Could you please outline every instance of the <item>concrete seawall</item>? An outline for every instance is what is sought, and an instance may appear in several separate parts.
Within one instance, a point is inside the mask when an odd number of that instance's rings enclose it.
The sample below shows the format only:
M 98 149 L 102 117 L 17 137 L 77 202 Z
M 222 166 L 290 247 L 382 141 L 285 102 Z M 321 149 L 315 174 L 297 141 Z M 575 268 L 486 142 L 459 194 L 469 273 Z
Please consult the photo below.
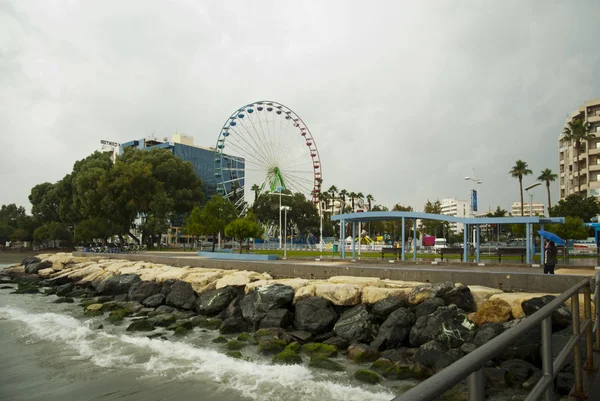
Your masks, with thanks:
M 383 279 L 428 282 L 441 282 L 448 281 L 470 285 L 480 285 L 510 291 L 541 292 L 548 293 L 561 293 L 585 279 L 591 278 L 579 275 L 543 275 L 539 270 L 519 272 L 493 271 L 494 266 L 476 267 L 461 267 L 457 265 L 445 265 L 430 266 L 408 265 L 384 267 L 358 263 L 330 262 L 314 262 L 310 263 L 302 261 L 286 260 L 267 262 L 203 259 L 199 257 L 189 256 L 178 257 L 153 254 L 105 254 L 101 255 L 93 253 L 73 252 L 74 256 L 99 257 L 110 259 L 120 259 L 151 262 L 180 267 L 184 266 L 210 268 L 245 270 L 249 270 L 261 273 L 267 273 L 276 278 L 287 278 L 296 277 L 308 279 L 326 279 L 333 276 L 377 277 Z

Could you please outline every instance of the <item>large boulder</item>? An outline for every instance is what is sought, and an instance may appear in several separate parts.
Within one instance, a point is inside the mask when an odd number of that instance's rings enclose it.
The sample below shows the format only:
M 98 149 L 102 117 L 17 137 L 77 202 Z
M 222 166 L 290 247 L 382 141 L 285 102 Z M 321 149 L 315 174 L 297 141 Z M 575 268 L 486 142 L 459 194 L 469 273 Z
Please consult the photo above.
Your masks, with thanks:
M 334 331 L 336 335 L 350 342 L 368 342 L 372 341 L 376 332 L 376 328 L 374 324 L 375 318 L 368 310 L 366 305 L 362 304 L 354 307 L 344 312 L 334 326 Z
M 400 347 L 408 337 L 412 325 L 415 319 L 414 314 L 407 308 L 400 308 L 391 313 L 380 327 L 376 338 L 371 344 L 371 346 L 380 350 Z
M 352 306 L 360 304 L 361 300 L 361 286 L 354 284 L 343 284 L 323 283 L 315 284 L 315 295 L 326 299 L 335 305 L 342 306 Z
M 519 359 L 512 359 L 503 362 L 500 364 L 500 368 L 505 369 L 510 374 L 507 377 L 507 381 L 512 385 L 516 385 L 520 386 L 528 380 L 537 369 L 534 365 L 523 360 Z
M 141 302 L 143 306 L 150 308 L 156 308 L 164 304 L 166 299 L 166 297 L 162 294 L 159 293 L 148 297 Z
M 472 320 L 476 324 L 480 326 L 484 324 L 493 322 L 502 323 L 506 322 L 512 319 L 512 309 L 510 304 L 504 300 L 499 298 L 497 299 L 490 299 L 485 302 L 475 314 Z
M 41 259 L 37 257 L 33 256 L 25 258 L 24 258 L 21 263 L 22 266 L 26 268 L 28 265 L 41 262 Z
M 380 358 L 380 353 L 377 349 L 373 348 L 366 344 L 358 343 L 354 343 L 349 346 L 347 352 L 347 358 L 357 363 L 362 363 L 373 362 Z
M 522 359 L 535 364 L 539 364 L 541 360 L 540 358 L 541 336 L 541 329 L 540 325 L 537 325 L 528 332 L 527 335 L 521 336 L 517 341 L 506 348 L 502 353 L 498 355 L 498 359 L 502 361 L 514 359 Z M 503 324 L 505 331 L 519 322 L 520 321 L 511 321 Z
M 243 318 L 239 317 L 231 317 L 223 320 L 219 329 L 221 334 L 225 334 L 242 333 L 247 331 L 248 327 L 247 323 Z
M 443 299 L 447 304 L 454 304 L 459 308 L 467 312 L 472 312 L 477 310 L 477 306 L 474 298 L 470 291 L 469 287 L 465 286 L 462 284 L 456 284 L 453 288 L 447 291 L 440 291 L 439 297 Z
M 422 316 L 427 316 L 431 314 L 436 311 L 440 307 L 446 305 L 446 302 L 441 298 L 436 297 L 434 298 L 430 298 L 425 300 L 413 308 L 416 319 Z
M 193 307 L 197 297 L 196 293 L 193 290 L 191 284 L 181 281 L 177 281 L 171 286 L 171 290 L 166 298 L 166 304 L 173 307 L 189 310 Z
M 362 303 L 372 305 L 391 297 L 403 299 L 405 303 L 406 297 L 406 292 L 404 289 L 388 288 L 376 286 L 367 286 L 362 289 Z
M 503 291 L 499 289 L 484 286 L 476 285 L 469 285 L 469 288 L 478 309 L 493 295 L 501 294 Z
M 409 305 L 415 306 L 427 299 L 433 298 L 440 297 L 444 294 L 450 291 L 456 286 L 451 282 L 444 282 L 442 283 L 432 284 L 428 283 L 422 284 L 417 286 L 412 289 L 408 296 L 407 300 Z
M 142 302 L 144 300 L 149 297 L 160 293 L 162 286 L 161 284 L 153 281 L 143 281 L 133 284 L 130 288 L 128 294 L 128 299 L 132 301 Z
M 321 334 L 329 332 L 333 327 L 338 317 L 338 315 L 330 302 L 320 297 L 310 297 L 299 301 L 295 304 L 294 327 L 298 330 L 302 330 L 307 331 L 313 334 Z
M 52 263 L 47 261 L 39 261 L 41 262 L 36 262 L 30 263 L 25 266 L 25 273 L 30 274 L 36 274 L 41 270 L 46 269 L 52 267 Z
M 433 340 L 421 345 L 415 354 L 414 358 L 416 363 L 422 367 L 430 369 L 435 371 L 435 366 L 438 360 L 440 360 L 445 352 L 446 351 L 443 345 L 437 341 Z
M 541 293 L 531 293 L 515 292 L 513 293 L 504 293 L 493 295 L 488 299 L 490 300 L 501 299 L 507 302 L 511 306 L 511 310 L 512 316 L 516 319 L 520 319 L 525 317 L 526 315 L 522 308 L 522 303 L 533 298 L 537 298 L 545 296 L 549 294 Z
M 439 308 L 429 316 L 422 316 L 417 319 L 409 334 L 409 338 L 411 346 L 418 347 L 430 341 L 435 340 L 445 345 L 449 348 L 458 348 L 469 336 L 475 326 L 468 321 L 465 312 L 453 305 Z
M 402 307 L 406 306 L 406 297 L 400 296 L 393 296 L 381 300 L 372 305 L 371 313 L 378 318 L 383 320 L 387 318 L 392 312 Z
M 476 346 L 481 346 L 485 344 L 503 332 L 504 332 L 504 326 L 500 323 L 490 322 L 492 323 L 486 323 L 479 327 L 472 341 Z
M 279 309 L 272 309 L 268 311 L 264 318 L 260 321 L 259 326 L 260 328 L 279 327 L 284 329 L 289 327 L 293 322 L 293 314 L 287 309 L 277 308 Z
M 294 289 L 290 286 L 279 284 L 272 284 L 259 287 L 245 296 L 241 302 L 242 316 L 253 325 L 258 325 L 265 317 L 270 310 L 275 309 L 286 309 L 291 306 L 294 296 Z
M 224 288 L 217 289 L 203 293 L 198 297 L 194 307 L 195 311 L 201 314 L 209 316 L 214 316 L 220 313 L 228 307 L 241 293 L 240 289 L 235 287 L 222 287 Z
M 570 326 L 572 322 L 572 314 L 570 310 L 563 305 L 552 313 L 552 325 L 554 330 L 560 330 Z M 522 302 L 522 309 L 527 316 L 531 315 L 541 309 L 557 297 L 551 295 L 547 295 L 542 297 L 534 298 Z
M 133 285 L 140 282 L 141 280 L 137 275 L 133 274 L 126 274 L 122 275 L 113 276 L 103 281 L 98 285 L 97 292 L 103 295 L 114 295 L 127 294 L 132 286 Z

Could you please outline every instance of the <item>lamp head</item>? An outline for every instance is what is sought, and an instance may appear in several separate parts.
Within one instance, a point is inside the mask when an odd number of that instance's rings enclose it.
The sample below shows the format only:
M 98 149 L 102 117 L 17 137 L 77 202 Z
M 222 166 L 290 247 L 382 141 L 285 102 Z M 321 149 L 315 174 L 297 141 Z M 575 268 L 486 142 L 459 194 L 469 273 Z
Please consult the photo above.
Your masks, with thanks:
M 537 182 L 537 183 L 530 185 L 529 186 L 524 188 L 527 192 L 528 191 L 533 188 L 538 186 L 541 185 L 541 182 Z
M 472 179 L 468 176 L 467 176 L 463 179 L 468 180 Z

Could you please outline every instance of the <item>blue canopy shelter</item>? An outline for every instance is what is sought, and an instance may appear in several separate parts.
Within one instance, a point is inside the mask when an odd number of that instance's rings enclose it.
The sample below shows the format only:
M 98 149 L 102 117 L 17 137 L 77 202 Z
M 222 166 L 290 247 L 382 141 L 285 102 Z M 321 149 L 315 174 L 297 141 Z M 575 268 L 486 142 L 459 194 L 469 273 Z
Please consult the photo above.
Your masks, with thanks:
M 413 220 L 414 228 L 414 232 L 417 233 L 417 220 L 434 220 L 461 223 L 464 224 L 464 244 L 468 244 L 468 233 L 470 227 L 474 227 L 476 234 L 474 240 L 476 247 L 476 262 L 480 262 L 480 229 L 482 225 L 495 224 L 526 224 L 526 243 L 527 247 L 526 260 L 526 264 L 531 264 L 533 258 L 532 251 L 531 235 L 534 224 L 539 224 L 543 230 L 545 224 L 553 223 L 564 224 L 566 218 L 562 217 L 554 217 L 548 218 L 536 216 L 528 217 L 491 217 L 471 218 L 450 216 L 419 212 L 391 211 L 375 211 L 371 212 L 350 213 L 335 215 L 331 217 L 331 221 L 339 221 L 341 227 L 345 227 L 345 223 L 352 223 L 352 257 L 354 260 L 356 253 L 356 224 L 360 222 L 402 220 L 402 238 L 405 239 L 405 223 L 406 219 Z M 344 230 L 340 230 L 341 252 L 342 259 L 345 259 Z M 405 253 L 405 243 L 401 240 L 401 260 L 406 260 Z M 468 247 L 463 245 L 464 251 L 463 260 L 467 262 L 468 254 Z M 417 260 L 417 247 L 413 246 L 413 260 Z M 544 252 L 541 252 L 542 263 L 544 263 Z

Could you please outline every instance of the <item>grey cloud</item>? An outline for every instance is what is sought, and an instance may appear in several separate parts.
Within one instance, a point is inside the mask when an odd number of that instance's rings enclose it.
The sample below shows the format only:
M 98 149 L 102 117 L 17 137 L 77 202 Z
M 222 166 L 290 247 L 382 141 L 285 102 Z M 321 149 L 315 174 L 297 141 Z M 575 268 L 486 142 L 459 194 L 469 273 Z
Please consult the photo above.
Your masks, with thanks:
M 545 167 L 558 171 L 557 139 L 566 118 L 586 99 L 600 97 L 600 52 L 594 51 L 600 31 L 596 18 L 600 13 L 599 2 L 560 3 L 507 1 L 500 3 L 431 1 L 427 2 L 284 2 L 266 1 L 217 3 L 188 1 L 64 2 L 57 8 L 43 2 L 11 1 L 0 6 L 0 130 L 5 149 L 0 162 L 1 203 L 26 204 L 30 187 L 44 181 L 57 181 L 70 171 L 72 164 L 98 148 L 101 138 L 119 142 L 154 134 L 158 137 L 169 136 L 176 130 L 194 136 L 197 144 L 212 146 L 225 119 L 238 107 L 257 100 L 270 99 L 286 104 L 301 116 L 315 136 L 323 162 L 324 184 L 370 194 L 387 207 L 399 202 L 421 209 L 426 200 L 452 196 L 467 199 L 471 185 L 462 178 L 475 172 L 484 182 L 479 188 L 481 208 L 509 207 L 518 197 L 518 184 L 507 173 L 517 159 L 526 160 L 536 175 Z M 539 189 L 534 198 L 544 202 L 545 194 Z M 558 187 L 552 186 L 554 200 L 558 198 Z

